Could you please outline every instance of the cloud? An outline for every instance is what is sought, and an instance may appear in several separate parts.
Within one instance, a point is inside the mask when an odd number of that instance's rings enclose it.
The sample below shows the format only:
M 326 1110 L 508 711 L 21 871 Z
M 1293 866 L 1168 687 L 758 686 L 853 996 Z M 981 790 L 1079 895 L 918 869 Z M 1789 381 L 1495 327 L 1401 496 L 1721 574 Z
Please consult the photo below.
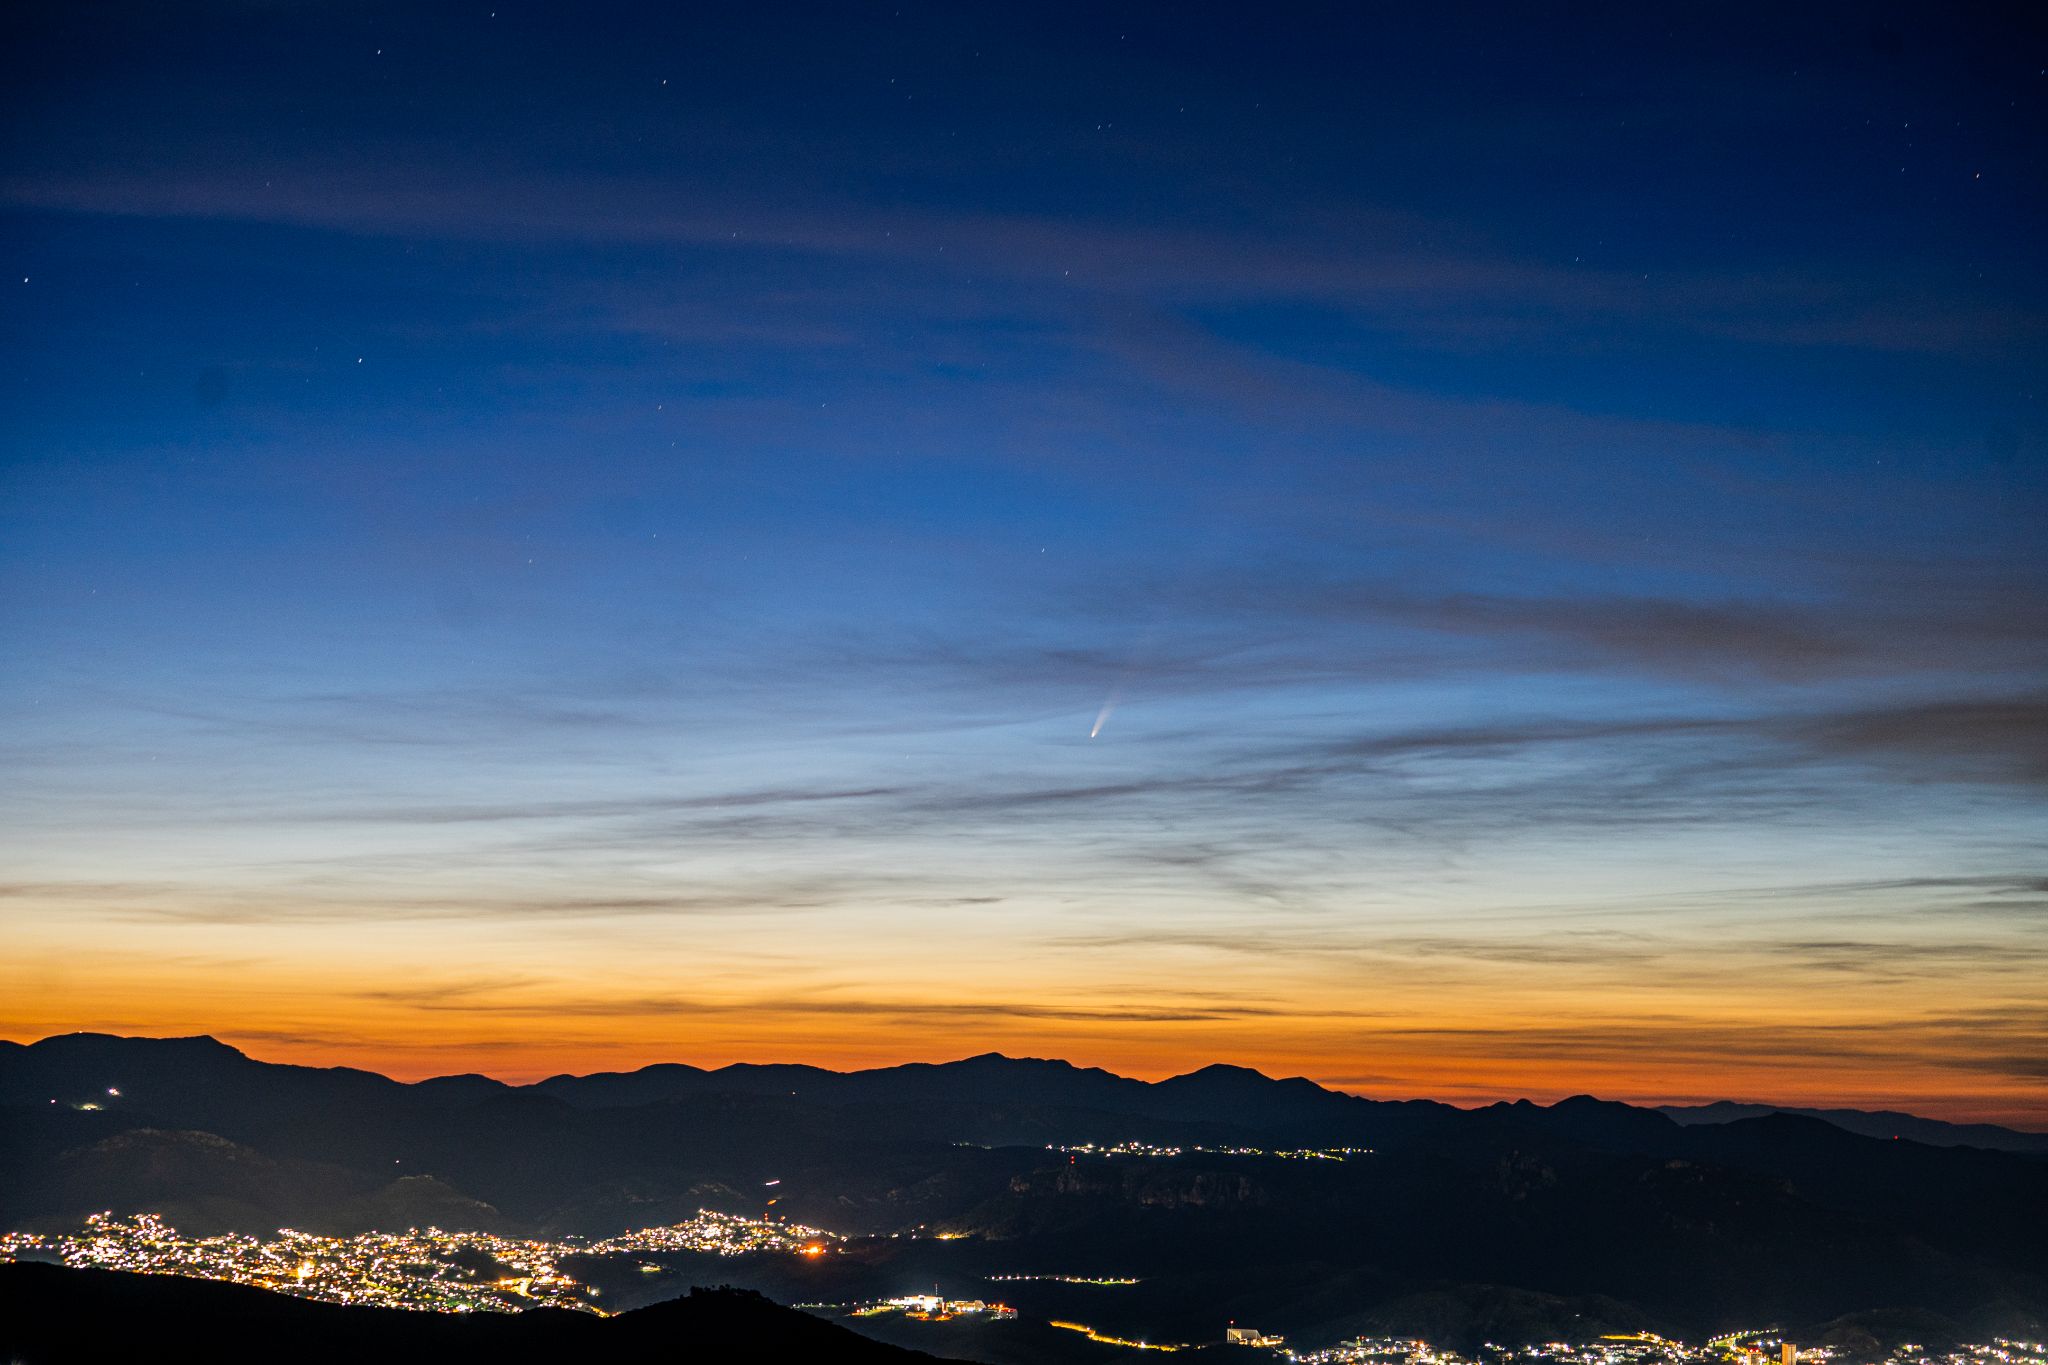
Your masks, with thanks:
M 276 1044 L 295 1049 L 312 1049 L 318 1051 L 343 1051 L 356 1057 L 379 1054 L 494 1054 L 516 1059 L 531 1056 L 534 1050 L 530 1039 L 409 1039 L 397 1040 L 368 1033 L 238 1028 L 221 1030 L 217 1039 L 248 1053 L 252 1044 Z
M 1751 948 L 1786 960 L 1802 969 L 1893 980 L 1952 975 L 1958 966 L 1969 968 L 1973 975 L 2034 974 L 2048 971 L 2048 949 L 2015 943 L 2008 938 L 1984 941 L 1928 941 L 1924 938 L 1895 940 L 1861 939 L 1793 939 L 1767 941 Z
M 684 796 L 674 795 L 471 805 L 421 804 L 325 809 L 308 818 L 339 823 L 472 824 L 659 816 L 668 813 L 733 811 L 754 808 L 822 803 L 875 801 L 904 794 L 899 786 L 835 789 L 784 788 Z
M 948 1020 L 1035 1020 L 1087 1023 L 1194 1023 L 1293 1016 L 1293 1012 L 1276 1007 L 1219 1004 L 1099 1007 L 999 1001 L 916 1001 L 773 998 L 722 1002 L 681 995 L 582 997 L 568 996 L 518 1000 L 484 1000 L 459 986 L 453 994 L 436 986 L 422 989 L 384 989 L 356 992 L 358 998 L 423 1010 L 503 1017 L 610 1018 L 676 1015 L 732 1015 L 757 1020 L 780 1015 Z
M 2037 786 L 2048 785 L 2048 694 L 1992 698 L 1946 699 L 1786 719 L 1775 724 L 1782 734 L 1821 753 L 1880 762 L 1917 781 L 2000 782 Z
M 1312 300 L 1343 305 L 1442 345 L 1528 343 L 1570 317 L 1582 325 L 1681 325 L 1711 336 L 1774 345 L 1976 355 L 2034 342 L 2048 334 L 2048 322 L 2031 310 L 1909 281 L 1806 270 L 1721 272 L 1667 268 L 1647 287 L 1639 271 L 1527 260 L 1473 246 L 1446 247 L 1460 235 L 1407 215 L 1360 207 L 1333 222 L 1241 229 L 911 208 L 846 200 L 787 208 L 770 192 L 623 174 L 575 177 L 527 173 L 515 179 L 480 178 L 474 167 L 403 165 L 375 174 L 329 166 L 252 164 L 232 176 L 184 166 L 140 176 L 119 171 L 19 173 L 0 181 L 0 199 L 20 209 L 127 216 L 233 220 L 357 234 L 513 242 L 575 242 L 812 256 L 956 273 L 994 272 L 1037 285 L 1145 296 L 1176 304 L 1197 300 Z M 845 337 L 829 323 L 789 337 L 772 327 L 767 338 L 837 346 Z M 710 334 L 732 336 L 733 321 L 719 320 Z
M 1145 907 L 1210 903 L 1277 913 L 1352 917 L 1362 904 L 1402 904 L 1454 869 L 1483 868 L 1508 846 L 1561 838 L 1617 840 L 1660 832 L 1814 827 L 1847 819 L 1891 820 L 1930 787 L 2002 796 L 2015 816 L 2040 801 L 2048 699 L 2026 694 L 1836 708 L 1676 713 L 1620 718 L 1546 717 L 1345 730 L 1325 719 L 1309 732 L 1175 733 L 1089 763 L 1108 780 L 1057 781 L 1058 772 L 983 766 L 966 778 L 939 764 L 894 765 L 884 782 L 824 781 L 720 790 L 679 779 L 642 791 L 611 781 L 602 797 L 474 800 L 467 785 L 458 798 L 290 803 L 253 790 L 237 801 L 167 807 L 128 818 L 131 830 L 222 826 L 300 833 L 292 852 L 154 879 L 24 878 L 0 887 L 0 894 L 144 922 L 275 924 L 403 920 L 543 921 L 733 917 L 951 906 L 965 911 L 1072 896 L 1123 904 L 1118 919 L 1143 918 Z M 2034 914 L 2043 900 L 2038 874 L 1988 872 L 1969 879 L 1876 880 L 1820 892 L 1718 889 L 1707 899 L 1859 899 L 1924 892 L 1928 903 L 1959 913 Z M 1324 940 L 1269 937 L 1259 928 L 1239 951 L 1307 955 L 1331 948 Z M 1186 922 L 1157 942 L 1226 948 L 1229 935 Z M 1488 952 L 1559 955 L 1557 943 Z
M 1404 901 L 1360 906 L 1356 897 L 1331 896 L 1332 913 L 1204 923 L 1154 922 L 1138 917 L 1057 936 L 1053 945 L 1082 953 L 1174 951 L 1234 957 L 1292 972 L 1303 969 L 1402 982 L 1487 980 L 1498 984 L 1552 981 L 1565 972 L 1598 998 L 1602 983 L 1674 991 L 1678 998 L 1747 987 L 1760 980 L 1823 993 L 1845 986 L 1861 991 L 1920 983 L 1946 990 L 1965 980 L 1984 992 L 2006 991 L 2048 972 L 2048 948 L 2027 937 L 2031 919 L 2048 910 L 2040 873 L 1914 878 L 1717 888 L 1677 893 L 1648 892 L 1545 903 L 1462 901 L 1453 915 L 1426 912 Z
M 164 897 L 182 894 L 187 888 L 173 881 L 93 881 L 41 880 L 37 881 L 15 881 L 0 883 L 0 898 L 47 899 L 75 901 Z
M 1769 601 L 1738 603 L 1604 597 L 1517 599 L 1461 594 L 1420 602 L 1382 601 L 1389 615 L 1436 629 L 1486 636 L 1531 635 L 1550 638 L 1657 671 L 1685 674 L 1733 669 L 1784 678 L 1838 673 L 1861 651 L 1823 611 Z
M 1255 614 L 1270 634 L 1285 622 L 1314 639 L 1343 644 L 1342 627 L 1361 625 L 1392 626 L 1485 645 L 1489 653 L 1434 654 L 1435 665 L 1635 672 L 1726 685 L 1910 677 L 2039 675 L 2048 670 L 2048 575 L 1996 566 L 1951 565 L 1919 570 L 1900 583 L 1902 566 L 1863 564 L 1806 580 L 1795 593 L 1782 587 L 1744 597 L 1620 595 L 1602 589 L 1539 593 L 1425 592 L 1387 582 L 1332 580 L 1314 571 L 1265 573 L 1177 588 L 1177 602 L 1189 611 Z
M 1876 1021 L 1807 1022 L 1777 1018 L 1747 1022 L 1675 1014 L 1593 1019 L 1559 1024 L 1455 1026 L 1444 1025 L 1382 1026 L 1373 1031 L 1384 1044 L 1410 1041 L 1443 1053 L 1483 1057 L 1496 1062 L 1584 1064 L 1655 1055 L 1668 1067 L 1739 1060 L 1746 1064 L 1796 1068 L 1830 1064 L 1874 1064 L 1895 1075 L 1901 1064 L 1991 1075 L 2028 1086 L 2042 1079 L 2041 1059 L 2048 1054 L 2048 1012 L 2037 1006 L 2018 1006 L 1920 1015 Z
M 1795 884 L 1754 888 L 1740 894 L 1762 897 L 1806 896 L 1818 893 L 1919 891 L 1977 891 L 2021 897 L 2048 894 L 2048 875 L 2029 873 L 1988 873 L 1971 875 L 1911 877 Z
M 1371 759 L 1410 755 L 1501 754 L 1546 748 L 1654 741 L 1706 742 L 1718 748 L 1714 762 L 1693 772 L 1722 778 L 1747 766 L 1759 771 L 1785 771 L 1802 763 L 1842 759 L 1872 763 L 1913 781 L 2038 785 L 2048 782 L 2048 695 L 2024 694 L 2015 696 L 1947 699 L 1739 716 L 1668 716 L 1626 721 L 1536 721 L 1521 725 L 1494 724 L 1359 736 L 1319 751 Z M 1762 745 L 1746 754 L 1726 748 L 1730 740 Z
M 139 922 L 222 925 L 356 923 L 405 920 L 434 921 L 482 920 L 510 924 L 579 919 L 672 919 L 789 914 L 845 905 L 873 894 L 872 886 L 862 879 L 821 877 L 797 882 L 767 878 L 712 887 L 695 887 L 663 894 L 511 895 L 488 885 L 469 892 L 432 895 L 378 885 L 366 880 L 348 888 L 322 892 L 276 887 L 245 891 L 231 898 L 205 883 L 182 888 L 176 897 L 138 905 L 104 904 L 99 907 L 108 917 Z

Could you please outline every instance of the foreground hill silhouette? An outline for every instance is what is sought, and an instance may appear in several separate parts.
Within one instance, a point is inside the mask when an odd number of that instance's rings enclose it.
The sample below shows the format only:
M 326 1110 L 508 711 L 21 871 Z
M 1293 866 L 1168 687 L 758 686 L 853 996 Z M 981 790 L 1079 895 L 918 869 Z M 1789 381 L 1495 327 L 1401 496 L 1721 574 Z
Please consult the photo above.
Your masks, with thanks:
M 1356 1323 L 1456 1339 L 1468 1329 L 1501 1339 L 1500 1303 L 1534 1340 L 1591 1319 L 1694 1338 L 1763 1321 L 1812 1324 L 1881 1308 L 1935 1313 L 1966 1331 L 2006 1330 L 2048 1316 L 2048 1160 L 2021 1152 L 1864 1136 L 1832 1121 L 1778 1111 L 1709 1123 L 1587 1097 L 1463 1110 L 1424 1101 L 1378 1102 L 1222 1065 L 1152 1084 L 1060 1062 L 989 1056 L 844 1074 L 805 1066 L 662 1067 L 512 1086 L 472 1075 L 406 1085 L 369 1072 L 263 1064 L 213 1040 L 69 1035 L 0 1051 L 0 1224 L 56 1229 L 98 1210 L 158 1212 L 183 1231 L 348 1231 L 433 1224 L 526 1233 L 599 1235 L 682 1219 L 701 1207 L 782 1214 L 845 1233 L 882 1237 L 806 1268 L 768 1257 L 729 1267 L 730 1276 L 788 1302 L 841 1302 L 990 1274 L 1055 1270 L 1141 1277 L 1113 1301 L 1152 1332 L 1208 1340 L 1224 1316 L 1310 1337 Z M 1046 1145 L 1131 1140 L 1187 1148 L 1173 1158 L 1066 1156 Z M 1372 1148 L 1346 1161 L 1296 1160 L 1193 1151 L 1193 1146 Z M 629 1296 L 682 1289 L 666 1281 L 618 1287 Z M 919 1231 L 957 1233 L 958 1242 L 887 1236 Z
M 932 1365 L 938 1357 L 869 1340 L 837 1326 L 740 1290 L 705 1290 L 608 1319 L 571 1311 L 542 1309 L 518 1314 L 444 1314 L 318 1303 L 247 1287 L 167 1276 L 71 1269 L 46 1264 L 0 1264 L 0 1356 L 27 1365 L 91 1362 L 327 1362 L 378 1360 L 487 1360 L 500 1365 L 572 1361 L 587 1365 L 651 1362 L 762 1362 L 843 1362 L 854 1365 Z
M 850 1365 L 930 1365 L 939 1357 L 889 1346 L 739 1289 L 707 1289 L 614 1318 L 543 1308 L 522 1314 L 448 1314 L 317 1304 L 279 1293 L 169 1275 L 124 1275 L 118 1271 L 76 1271 L 53 1265 L 0 1265 L 0 1356 L 28 1365 L 66 1361 L 396 1361 L 438 1359 L 519 1365 L 525 1361 L 577 1361 L 582 1365 L 652 1361 L 763 1361 L 845 1361 Z

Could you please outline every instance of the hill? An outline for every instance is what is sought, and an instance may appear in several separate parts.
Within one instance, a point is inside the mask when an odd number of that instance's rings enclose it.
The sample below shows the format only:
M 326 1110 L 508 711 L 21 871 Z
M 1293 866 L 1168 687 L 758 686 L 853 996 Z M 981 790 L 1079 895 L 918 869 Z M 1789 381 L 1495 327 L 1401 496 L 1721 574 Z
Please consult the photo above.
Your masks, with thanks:
M 1819 1119 L 1860 1135 L 1885 1139 L 1897 1138 L 1937 1146 L 1971 1146 L 2011 1152 L 2048 1154 L 2048 1133 L 2029 1132 L 1992 1124 L 1956 1124 L 1892 1110 L 1871 1111 L 1843 1108 L 1808 1108 L 1718 1101 L 1707 1105 L 1657 1107 L 1658 1111 L 1684 1125 L 1724 1123 L 1779 1113 Z
M 587 1365 L 624 1365 L 651 1361 L 740 1363 L 841 1362 L 851 1365 L 930 1365 L 940 1358 L 874 1341 L 743 1290 L 696 1290 L 681 1298 L 608 1319 L 557 1309 L 515 1314 L 442 1314 L 311 1302 L 248 1287 L 187 1279 L 31 1264 L 0 1264 L 0 1356 L 29 1365 L 142 1361 L 265 1365 L 283 1358 L 315 1365 L 378 1359 L 486 1360 L 503 1365 L 574 1360 Z

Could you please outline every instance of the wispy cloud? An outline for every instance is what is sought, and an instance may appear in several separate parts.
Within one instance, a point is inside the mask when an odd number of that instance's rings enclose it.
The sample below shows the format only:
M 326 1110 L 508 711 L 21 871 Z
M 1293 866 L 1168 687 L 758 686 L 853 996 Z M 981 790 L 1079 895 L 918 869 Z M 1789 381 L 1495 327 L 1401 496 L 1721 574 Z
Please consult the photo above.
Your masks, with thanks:
M 484 999 L 467 990 L 446 991 L 435 986 L 421 990 L 379 990 L 359 992 L 360 998 L 427 1011 L 458 1012 L 480 1016 L 564 1018 L 630 1018 L 688 1015 L 742 1016 L 759 1021 L 777 1016 L 866 1017 L 945 1020 L 1043 1020 L 1076 1023 L 1174 1024 L 1269 1018 L 1293 1012 L 1274 1007 L 1235 1005 L 1093 1007 L 1021 1002 L 878 1000 L 806 998 L 757 998 L 735 1001 L 713 1001 L 682 995 L 600 997 L 546 996 L 530 999 Z
M 2048 1015 L 2038 1008 L 2015 1006 L 1882 1021 L 1796 1023 L 1779 1019 L 1739 1024 L 1677 1015 L 1664 1018 L 1606 1019 L 1560 1025 L 1458 1027 L 1439 1025 L 1382 1028 L 1379 1032 L 1386 1040 L 1411 1039 L 1444 1048 L 1520 1062 L 1606 1061 L 1631 1054 L 1664 1054 L 1672 1063 L 1740 1058 L 1777 1061 L 1791 1067 L 1907 1060 L 1939 1069 L 1988 1072 L 2014 1082 L 2035 1083 L 2047 1075 L 2041 1063 L 2048 1058 Z
M 1358 212 L 1321 232 L 1078 223 L 1075 219 L 889 208 L 851 202 L 799 209 L 777 207 L 767 195 L 629 176 L 562 178 L 545 191 L 444 166 L 370 175 L 357 170 L 254 166 L 230 178 L 195 168 L 180 174 L 16 175 L 0 182 L 0 197 L 18 208 L 126 216 L 226 219 L 362 234 L 506 241 L 577 241 L 862 259 L 895 266 L 1002 272 L 1034 283 L 1145 295 L 1166 301 L 1272 299 L 1339 301 L 1443 344 L 1529 339 L 1532 317 L 1672 322 L 1715 335 L 1770 344 L 1967 353 L 2041 340 L 2048 326 L 2039 315 L 1990 299 L 1960 302 L 1953 293 L 1795 271 L 1730 274 L 1666 271 L 1647 287 L 1640 272 L 1526 261 L 1483 249 L 1417 245 L 1418 237 L 1445 241 L 1455 235 L 1399 214 Z M 837 333 L 808 329 L 799 336 L 808 345 L 839 340 Z

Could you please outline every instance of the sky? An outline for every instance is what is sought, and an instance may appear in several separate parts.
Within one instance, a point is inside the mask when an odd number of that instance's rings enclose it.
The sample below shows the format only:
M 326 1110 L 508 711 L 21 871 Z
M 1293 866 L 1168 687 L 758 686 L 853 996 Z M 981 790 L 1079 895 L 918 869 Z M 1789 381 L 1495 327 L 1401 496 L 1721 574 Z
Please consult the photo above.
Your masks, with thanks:
M 2001 5 L 637 5 L 243 2 L 10 6 L 0 59 L 0 1036 L 211 1033 L 264 1058 L 521 1079 L 666 1061 L 874 1065 L 1004 1050 L 1158 1078 L 1221 1059 L 1378 1096 L 1849 1104 L 2048 1128 L 2048 182 L 2048 35 Z

